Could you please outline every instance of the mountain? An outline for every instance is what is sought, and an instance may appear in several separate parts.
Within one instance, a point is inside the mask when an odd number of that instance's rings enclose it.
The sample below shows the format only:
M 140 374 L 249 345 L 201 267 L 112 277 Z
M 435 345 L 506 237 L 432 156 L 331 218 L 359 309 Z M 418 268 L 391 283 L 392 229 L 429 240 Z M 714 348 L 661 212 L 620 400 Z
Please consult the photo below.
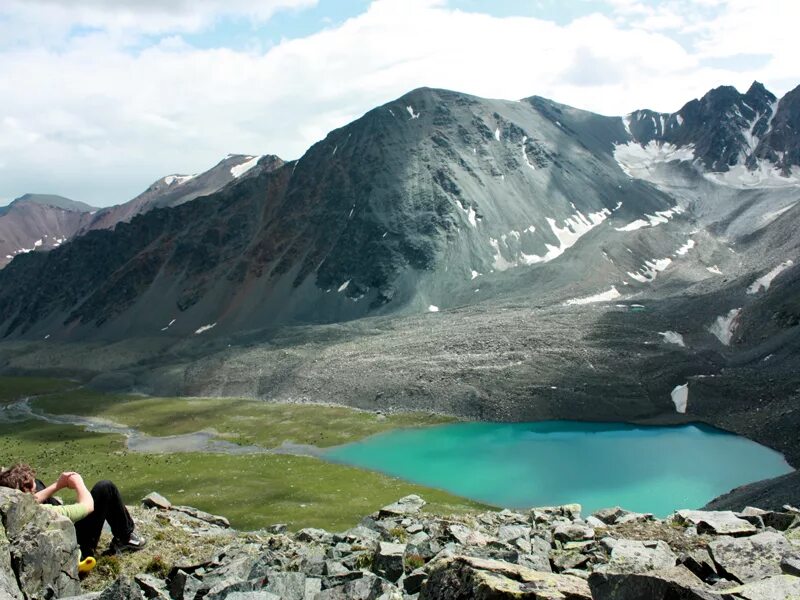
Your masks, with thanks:
M 622 117 L 601 116 L 536 96 L 512 102 L 426 88 L 415 90 L 326 135 L 298 160 L 283 164 L 270 156 L 216 192 L 172 208 L 155 208 L 109 230 L 93 230 L 46 254 L 26 253 L 0 272 L 0 332 L 9 342 L 0 348 L 0 363 L 10 372 L 80 372 L 100 385 L 164 394 L 224 395 L 343 403 L 372 410 L 419 409 L 489 420 L 581 419 L 671 423 L 704 421 L 770 445 L 800 465 L 796 431 L 800 423 L 800 237 L 797 88 L 779 100 L 756 82 L 746 93 L 722 86 L 668 114 L 641 110 Z
M 174 207 L 219 190 L 230 182 L 242 177 L 248 177 L 255 173 L 252 169 L 263 157 L 231 154 L 207 171 L 196 175 L 169 175 L 158 180 L 137 197 L 123 204 L 100 209 L 56 195 L 36 194 L 25 194 L 7 206 L 0 208 L 0 269 L 16 256 L 36 250 L 50 250 L 77 236 L 96 229 L 113 229 L 119 222 L 127 222 L 135 216 L 157 208 Z M 272 167 L 283 165 L 283 161 L 275 156 L 268 156 L 262 161 Z
M 4 207 L 0 208 L 0 269 L 16 256 L 36 250 L 48 250 L 60 246 L 91 219 L 90 213 L 96 209 L 86 204 L 60 196 L 43 194 L 25 194 Z
M 156 208 L 175 207 L 199 197 L 216 192 L 232 181 L 243 176 L 250 171 L 262 157 L 231 154 L 207 171 L 193 175 L 169 175 L 158 180 L 151 185 L 140 195 L 126 203 L 99 210 L 91 221 L 80 233 L 95 229 L 112 229 L 120 222 L 128 222 L 134 217 Z M 270 156 L 267 161 L 276 166 L 282 165 L 283 161 L 275 156 Z

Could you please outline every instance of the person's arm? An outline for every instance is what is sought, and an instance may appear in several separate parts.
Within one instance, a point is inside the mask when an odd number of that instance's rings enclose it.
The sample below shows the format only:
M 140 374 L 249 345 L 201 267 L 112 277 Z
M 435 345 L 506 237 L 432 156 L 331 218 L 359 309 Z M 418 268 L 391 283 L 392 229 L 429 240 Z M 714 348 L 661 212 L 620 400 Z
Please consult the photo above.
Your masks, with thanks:
M 68 478 L 68 488 L 75 490 L 77 497 L 77 503 L 85 507 L 88 514 L 94 511 L 94 501 L 90 491 L 85 485 L 81 475 L 77 473 L 72 473 Z
M 49 499 L 54 494 L 65 487 L 69 487 L 69 481 L 70 477 L 77 474 L 73 472 L 64 472 L 59 476 L 58 480 L 44 489 L 34 494 L 38 503 L 42 503 Z

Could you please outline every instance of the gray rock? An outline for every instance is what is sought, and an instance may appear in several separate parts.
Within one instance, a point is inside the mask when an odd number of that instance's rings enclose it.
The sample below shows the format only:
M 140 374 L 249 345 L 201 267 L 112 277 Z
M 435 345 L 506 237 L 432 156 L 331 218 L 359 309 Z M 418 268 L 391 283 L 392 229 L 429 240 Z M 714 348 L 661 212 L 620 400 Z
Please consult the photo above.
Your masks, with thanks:
M 264 587 L 264 591 L 272 593 L 282 600 L 304 600 L 306 596 L 306 577 L 303 573 L 289 572 L 276 572 L 268 573 L 267 579 L 267 583 Z
M 406 544 L 401 544 L 380 542 L 378 551 L 375 556 L 373 564 L 373 572 L 381 576 L 390 581 L 396 582 L 403 573 L 404 569 L 403 559 L 406 549 Z
M 168 510 L 172 507 L 172 503 L 159 493 L 155 492 L 151 492 L 141 500 L 142 507 L 148 508 Z
M 462 556 L 458 556 L 440 561 L 429 570 L 430 578 L 423 584 L 418 600 L 504 600 L 509 599 L 553 600 L 561 598 L 567 600 L 592 600 L 588 584 L 578 577 L 539 572 L 516 565 L 499 561 Z
M 197 508 L 186 506 L 180 506 L 172 505 L 171 510 L 182 513 L 199 520 L 222 528 L 230 528 L 230 524 L 227 518 L 196 509 Z
M 783 573 L 795 576 L 800 577 L 800 559 L 796 556 L 789 556 L 783 558 L 780 565 Z
M 703 580 L 706 581 L 717 575 L 716 566 L 707 549 L 697 549 L 683 555 L 679 559 L 680 564 L 682 564 L 698 577 Z
M 464 546 L 484 546 L 495 539 L 485 535 L 479 531 L 472 529 L 460 524 L 453 524 L 448 527 L 448 531 L 453 538 L 460 544 Z
M 800 578 L 788 575 L 775 575 L 762 580 L 745 584 L 725 591 L 733 595 L 735 593 L 737 598 L 742 598 L 748 600 L 792 600 L 800 598 Z
M 135 575 L 134 580 L 140 589 L 145 598 L 149 600 L 170 600 L 169 594 L 165 581 L 148 574 L 143 573 Z
M 427 502 L 418 495 L 408 495 L 394 503 L 384 507 L 379 510 L 379 518 L 398 516 L 415 515 L 419 514 Z
M 314 528 L 305 528 L 298 531 L 295 536 L 298 541 L 307 542 L 313 542 L 326 544 L 331 542 L 333 536 L 328 532 L 322 529 Z
M 553 531 L 553 537 L 557 540 L 562 542 L 573 541 L 590 540 L 594 538 L 595 532 L 593 528 L 578 524 L 562 524 L 555 527 Z
M 530 527 L 526 525 L 503 525 L 498 528 L 497 535 L 497 539 L 502 542 L 510 542 L 519 538 L 527 539 L 530 534 Z
M 324 574 L 330 577 L 335 577 L 347 574 L 353 569 L 348 568 L 342 563 L 338 561 L 332 560 L 326 560 L 325 563 Z
M 517 560 L 517 564 L 523 567 L 537 571 L 547 573 L 552 572 L 552 567 L 549 559 L 546 555 L 532 554 L 521 554 Z
M 266 528 L 268 532 L 274 534 L 283 534 L 287 532 L 288 528 L 287 524 L 277 523 L 278 524 L 273 524 Z
M 593 600 L 719 600 L 720 596 L 712 593 L 708 587 L 685 567 L 677 566 L 667 570 L 636 574 L 595 572 L 590 575 L 589 580 Z
M 24 598 L 28 600 L 75 595 L 81 593 L 77 571 L 79 555 L 73 526 L 69 520 L 37 504 L 33 495 L 6 488 L 0 488 L 0 596 L 11 598 Z
M 593 515 L 586 518 L 586 525 L 595 529 L 605 527 L 606 523 Z
M 556 552 L 552 554 L 551 559 L 553 566 L 557 572 L 562 572 L 584 566 L 588 563 L 589 557 L 581 552 Z
M 582 508 L 580 504 L 567 504 L 567 505 L 544 507 L 538 507 L 531 509 L 531 517 L 534 523 L 550 523 L 560 518 L 572 521 L 579 519 Z
M 408 534 L 415 534 L 423 531 L 423 526 L 419 523 L 413 523 L 405 527 Z
M 768 531 L 746 538 L 723 537 L 709 542 L 709 551 L 720 572 L 742 583 L 754 581 L 782 573 L 781 566 L 783 560 L 797 557 L 797 552 L 791 544 L 782 534 Z
M 338 586 L 323 590 L 314 596 L 314 600 L 376 600 L 382 595 L 389 592 L 393 588 L 389 584 L 378 577 L 370 573 L 365 573 L 363 577 L 350 581 Z M 398 589 L 394 588 L 396 592 L 396 598 L 401 599 L 402 595 Z
M 615 524 L 617 519 L 628 512 L 617 506 L 616 507 L 606 508 L 594 512 L 592 516 L 607 525 Z
M 141 590 L 135 582 L 130 577 L 122 576 L 100 593 L 97 600 L 144 600 Z
M 731 511 L 709 511 L 681 510 L 676 513 L 676 518 L 679 522 L 690 523 L 697 527 L 698 533 L 713 533 L 719 535 L 745 535 L 757 532 L 757 529 L 754 525 L 745 520 L 738 517 Z
M 423 583 L 428 578 L 428 574 L 422 569 L 416 569 L 406 576 L 403 580 L 403 588 L 407 594 L 417 594 L 420 590 Z
M 313 600 L 316 595 L 321 591 L 322 581 L 320 578 L 307 577 L 305 581 L 304 593 L 303 600 Z
M 236 591 L 227 595 L 225 600 L 283 600 L 279 595 L 261 590 L 259 591 Z
M 623 539 L 618 539 L 613 545 L 609 562 L 598 569 L 618 573 L 640 573 L 655 570 L 664 570 L 675 566 L 678 559 L 677 555 L 673 553 L 668 544 L 662 541 L 646 542 Z M 604 544 L 608 543 L 604 538 Z
M 636 522 L 641 522 L 650 521 L 654 520 L 654 515 L 651 513 L 644 513 L 630 512 L 626 511 L 624 514 L 617 518 L 615 524 L 619 525 L 627 523 Z

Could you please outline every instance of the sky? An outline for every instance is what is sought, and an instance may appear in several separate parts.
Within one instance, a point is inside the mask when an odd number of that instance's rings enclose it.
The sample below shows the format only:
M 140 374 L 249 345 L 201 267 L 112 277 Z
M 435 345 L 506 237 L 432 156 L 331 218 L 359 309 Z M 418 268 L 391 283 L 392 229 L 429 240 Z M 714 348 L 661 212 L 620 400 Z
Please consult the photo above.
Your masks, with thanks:
M 130 200 L 159 178 L 172 173 L 189 174 L 205 171 L 230 153 L 278 155 L 287 160 L 299 158 L 310 145 L 373 108 L 420 86 L 452 89 L 481 96 L 513 100 L 536 95 L 607 115 L 621 115 L 642 107 L 670 113 L 717 85 L 733 85 L 743 92 L 757 79 L 779 97 L 800 83 L 795 25 L 800 21 L 800 2 L 785 0 L 0 0 L 0 206 L 27 192 L 59 194 L 102 207 Z

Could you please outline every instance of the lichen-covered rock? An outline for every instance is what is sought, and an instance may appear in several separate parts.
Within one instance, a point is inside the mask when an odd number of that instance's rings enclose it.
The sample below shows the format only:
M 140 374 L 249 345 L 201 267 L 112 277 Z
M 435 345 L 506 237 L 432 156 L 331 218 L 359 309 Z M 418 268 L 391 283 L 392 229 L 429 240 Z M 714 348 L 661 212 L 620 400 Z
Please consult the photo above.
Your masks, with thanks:
M 69 520 L 38 505 L 32 495 L 6 488 L 0 488 L 0 593 L 0 597 L 36 600 L 78 595 L 80 591 L 78 576 L 79 551 L 77 546 L 74 527 Z
M 668 569 L 675 566 L 678 558 L 676 554 L 670 549 L 669 545 L 662 541 L 644 541 L 621 539 L 613 541 L 609 562 L 601 567 L 606 571 L 618 573 L 640 573 L 648 571 Z
M 418 515 L 427 502 L 418 495 L 413 494 L 404 497 L 394 503 L 380 509 L 379 513 L 379 517 L 394 516 Z
M 722 572 L 742 583 L 759 580 L 769 576 L 782 574 L 781 563 L 786 559 L 796 558 L 800 554 L 784 536 L 775 532 L 766 531 L 759 534 L 745 538 L 724 537 L 710 542 L 709 550 L 714 561 Z
M 683 566 L 677 566 L 670 569 L 635 574 L 625 573 L 613 573 L 595 572 L 588 578 L 593 600 L 718 600 L 721 596 L 712 593 L 708 586 Z
M 506 599 L 551 600 L 592 600 L 588 584 L 582 579 L 572 576 L 534 571 L 520 566 L 499 561 L 463 556 L 456 556 L 439 562 L 430 569 L 429 578 L 423 585 L 418 600 L 502 600 Z
M 676 513 L 676 519 L 680 522 L 687 522 L 696 526 L 699 533 L 709 532 L 719 535 L 745 535 L 754 533 L 758 530 L 753 524 L 743 519 L 738 517 L 731 511 L 711 511 L 681 510 Z

